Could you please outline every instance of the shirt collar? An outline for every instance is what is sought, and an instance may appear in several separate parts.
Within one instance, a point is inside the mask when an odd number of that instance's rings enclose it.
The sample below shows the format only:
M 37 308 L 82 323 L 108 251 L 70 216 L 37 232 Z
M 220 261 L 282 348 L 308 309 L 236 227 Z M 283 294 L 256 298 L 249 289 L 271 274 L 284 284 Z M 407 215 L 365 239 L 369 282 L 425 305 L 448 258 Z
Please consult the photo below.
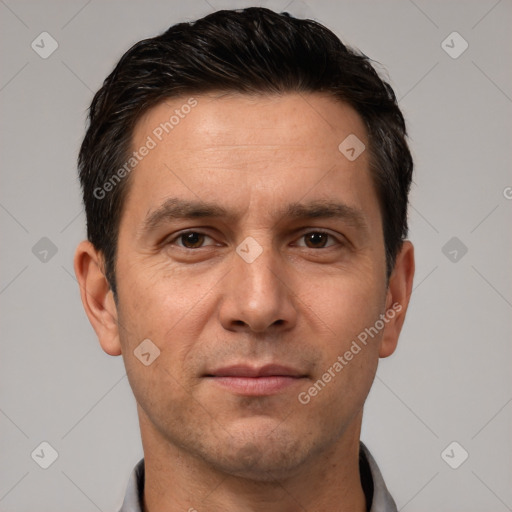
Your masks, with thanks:
M 364 472 L 361 472 L 361 477 L 364 488 L 365 486 L 365 482 L 371 487 L 373 483 L 373 496 L 368 499 L 371 500 L 371 507 L 368 512 L 397 512 L 396 504 L 387 488 L 379 468 L 375 460 L 366 446 L 360 441 L 360 459 L 364 458 L 368 464 L 370 472 L 369 477 L 365 480 L 364 476 Z
M 395 503 L 386 486 L 381 473 L 375 460 L 365 445 L 360 441 L 360 470 L 363 487 L 368 501 L 372 503 L 369 512 L 397 512 L 397 508 Z M 119 512 L 142 512 L 142 502 L 145 478 L 144 463 L 144 457 L 136 465 L 130 475 L 123 504 Z

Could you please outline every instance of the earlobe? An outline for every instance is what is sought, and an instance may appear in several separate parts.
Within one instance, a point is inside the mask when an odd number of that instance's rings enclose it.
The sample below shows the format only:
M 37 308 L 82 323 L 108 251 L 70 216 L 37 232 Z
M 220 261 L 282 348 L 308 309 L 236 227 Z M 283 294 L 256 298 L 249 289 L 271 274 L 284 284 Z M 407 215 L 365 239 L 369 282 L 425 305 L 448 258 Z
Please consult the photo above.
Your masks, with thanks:
M 117 308 L 110 287 L 103 270 L 103 259 L 101 253 L 88 241 L 83 241 L 78 245 L 74 259 L 74 269 L 79 284 L 82 303 L 89 320 L 97 335 L 101 346 L 106 353 L 113 356 L 121 354 L 121 349 L 117 319 Z
M 399 336 L 403 325 L 411 294 L 415 269 L 414 252 L 414 247 L 410 241 L 404 241 L 395 261 L 395 266 L 389 282 L 386 300 L 386 315 L 388 319 L 382 338 L 379 352 L 379 356 L 383 358 L 390 356 L 395 350 L 397 346 Z

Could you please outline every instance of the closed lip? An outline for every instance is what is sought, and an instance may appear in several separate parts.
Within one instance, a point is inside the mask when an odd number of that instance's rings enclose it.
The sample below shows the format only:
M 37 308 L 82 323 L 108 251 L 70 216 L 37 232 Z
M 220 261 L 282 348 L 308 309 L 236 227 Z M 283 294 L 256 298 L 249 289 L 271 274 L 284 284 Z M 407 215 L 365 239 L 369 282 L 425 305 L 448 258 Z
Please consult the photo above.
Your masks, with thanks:
M 278 364 L 269 364 L 257 367 L 244 364 L 236 364 L 229 366 L 216 369 L 209 372 L 204 376 L 209 377 L 242 377 L 251 378 L 275 376 L 282 376 L 299 378 L 308 376 L 306 374 L 294 368 Z

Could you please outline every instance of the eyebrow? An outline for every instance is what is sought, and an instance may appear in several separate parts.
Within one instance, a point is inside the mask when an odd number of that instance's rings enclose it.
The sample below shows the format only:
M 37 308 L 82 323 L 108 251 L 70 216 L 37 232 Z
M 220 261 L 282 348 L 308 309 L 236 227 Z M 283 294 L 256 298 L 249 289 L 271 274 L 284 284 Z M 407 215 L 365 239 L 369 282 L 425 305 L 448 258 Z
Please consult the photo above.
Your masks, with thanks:
M 143 222 L 142 231 L 146 232 L 155 230 L 162 225 L 173 220 L 182 219 L 222 218 L 233 223 L 237 217 L 236 212 L 231 212 L 221 205 L 197 200 L 189 200 L 177 198 L 168 198 L 161 206 L 148 214 Z M 362 210 L 339 202 L 328 200 L 315 200 L 307 203 L 293 202 L 276 212 L 276 216 L 282 220 L 287 219 L 298 220 L 320 218 L 333 218 L 343 220 L 354 227 L 362 230 L 368 227 Z

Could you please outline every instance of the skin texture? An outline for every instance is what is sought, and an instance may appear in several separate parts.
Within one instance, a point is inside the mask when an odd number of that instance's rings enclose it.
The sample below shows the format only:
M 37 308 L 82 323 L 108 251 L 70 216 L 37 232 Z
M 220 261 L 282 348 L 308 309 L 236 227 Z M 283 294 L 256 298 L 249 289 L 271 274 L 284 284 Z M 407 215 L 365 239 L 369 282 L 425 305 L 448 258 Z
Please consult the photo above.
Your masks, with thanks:
M 337 148 L 349 134 L 354 134 L 369 147 L 364 123 L 352 108 L 323 95 L 252 96 L 213 94 L 196 96 L 197 104 L 141 161 L 129 177 L 129 189 L 121 219 L 116 263 L 117 305 L 105 279 L 102 257 L 87 240 L 76 251 L 75 266 L 84 306 L 105 353 L 122 356 L 137 403 L 146 466 L 145 511 L 261 511 L 331 510 L 356 512 L 366 510 L 359 474 L 358 454 L 363 405 L 373 381 L 379 358 L 393 354 L 405 316 L 414 274 L 413 246 L 405 241 L 387 287 L 385 272 L 385 251 L 380 210 L 369 171 L 368 150 L 351 163 Z M 276 362 L 297 369 L 303 377 L 274 395 L 245 396 L 224 388 L 205 376 L 215 369 L 240 363 L 257 367 Z M 167 219 L 146 230 L 145 220 L 170 198 L 204 201 L 223 206 L 233 217 Z M 309 390 L 348 349 L 360 333 L 374 324 L 396 302 L 402 308 L 307 404 L 299 403 L 298 394 Z M 351 218 L 291 218 L 281 214 L 286 205 L 313 201 L 340 202 L 359 212 L 359 224 Z M 189 100 L 176 97 L 151 109 L 138 121 L 133 136 L 133 149 L 140 148 L 155 129 Z M 147 367 L 133 354 L 138 345 L 148 337 L 160 349 L 160 355 Z M 250 236 L 263 250 L 253 262 L 246 262 L 235 249 Z M 191 239 L 179 236 L 184 229 L 203 234 Z M 329 236 L 306 236 L 324 230 Z

